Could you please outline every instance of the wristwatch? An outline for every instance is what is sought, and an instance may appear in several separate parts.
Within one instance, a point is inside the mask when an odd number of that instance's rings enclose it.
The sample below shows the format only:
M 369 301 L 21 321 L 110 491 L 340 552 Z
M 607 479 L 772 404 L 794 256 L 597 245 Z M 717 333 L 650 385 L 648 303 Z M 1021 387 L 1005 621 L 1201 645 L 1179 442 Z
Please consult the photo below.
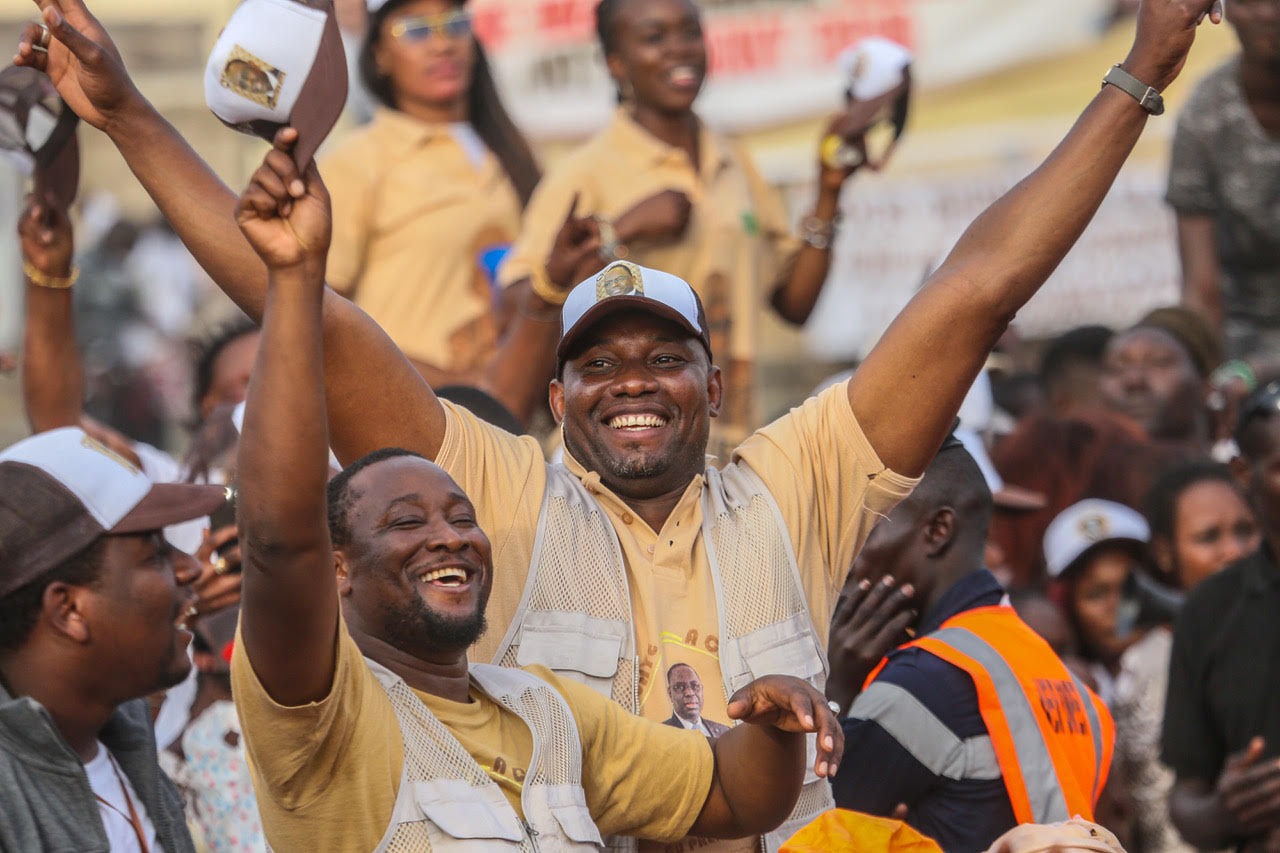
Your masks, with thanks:
M 1122 68 L 1118 63 L 1107 72 L 1102 81 L 1103 88 L 1109 84 L 1118 88 L 1137 100 L 1140 106 L 1152 115 L 1161 115 L 1164 111 L 1164 100 L 1159 92 Z

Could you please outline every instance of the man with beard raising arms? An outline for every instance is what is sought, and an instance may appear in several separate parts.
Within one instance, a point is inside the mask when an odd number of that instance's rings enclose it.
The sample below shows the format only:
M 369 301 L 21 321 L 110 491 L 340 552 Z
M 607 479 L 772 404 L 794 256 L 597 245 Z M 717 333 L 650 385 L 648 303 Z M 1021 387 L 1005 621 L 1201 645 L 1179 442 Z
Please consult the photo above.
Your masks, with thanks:
M 816 733 L 821 746 L 814 773 L 833 775 L 842 745 L 840 729 L 820 694 L 800 679 L 775 674 L 753 681 L 738 691 L 727 706 L 730 717 L 745 722 L 715 740 L 634 717 L 599 693 L 539 666 L 523 670 L 468 664 L 467 651 L 485 630 L 485 609 L 494 576 L 490 544 L 466 495 L 443 470 L 410 450 L 382 449 L 350 465 L 329 486 L 321 318 L 330 223 L 329 198 L 312 164 L 303 197 L 290 199 L 267 165 L 259 169 L 236 210 L 240 228 L 270 269 L 261 345 L 250 384 L 240 451 L 239 509 L 244 558 L 242 621 L 232 666 L 234 688 L 268 842 L 277 851 L 597 850 L 603 832 L 675 841 L 692 832 L 734 838 L 772 830 L 788 815 L 801 789 L 806 732 Z
M 1044 282 L 1087 225 L 1158 104 L 1156 93 L 1177 77 L 1210 0 L 1145 0 L 1132 49 L 1062 143 L 1042 166 L 980 216 L 847 383 L 835 386 L 745 441 L 722 471 L 705 465 L 709 421 L 721 409 L 722 381 L 705 340 L 705 323 L 687 283 L 658 271 L 627 267 L 635 284 L 624 294 L 611 296 L 603 285 L 620 277 L 613 267 L 567 296 L 558 344 L 559 370 L 550 392 L 552 409 L 563 424 L 567 464 L 547 466 L 536 443 L 495 430 L 435 398 L 412 366 L 368 317 L 333 293 L 324 298 L 325 373 L 332 441 L 344 463 L 383 447 L 404 447 L 438 462 L 474 499 L 480 525 L 493 536 L 497 584 L 488 613 L 498 630 L 472 649 L 471 658 L 507 664 L 540 663 L 601 690 L 640 714 L 659 721 L 668 715 L 660 674 L 677 661 L 689 664 L 707 686 L 706 712 L 721 719 L 722 702 L 755 676 L 784 672 L 823 683 L 825 627 L 848 568 L 876 519 L 907 494 L 940 445 L 968 388 L 1009 321 Z M 63 97 L 86 122 L 107 132 L 139 179 L 212 278 L 251 316 L 261 316 L 267 290 L 264 264 L 229 223 L 236 198 L 134 88 L 109 37 L 79 0 L 38 0 L 53 37 L 47 55 L 32 49 L 40 30 L 29 27 L 19 47 L 18 63 L 47 69 Z M 300 199 L 306 188 L 286 151 L 297 134 L 285 128 L 267 160 L 277 187 Z M 812 777 L 794 816 L 769 843 L 771 848 L 832 802 L 826 782 Z M 528 362 L 541 347 L 558 346 L 554 332 L 527 322 L 518 326 L 506 348 Z M 908 607 L 906 589 L 883 598 L 891 613 Z M 662 31 L 678 43 L 680 27 L 664 22 Z M 530 305 L 533 316 L 552 306 Z

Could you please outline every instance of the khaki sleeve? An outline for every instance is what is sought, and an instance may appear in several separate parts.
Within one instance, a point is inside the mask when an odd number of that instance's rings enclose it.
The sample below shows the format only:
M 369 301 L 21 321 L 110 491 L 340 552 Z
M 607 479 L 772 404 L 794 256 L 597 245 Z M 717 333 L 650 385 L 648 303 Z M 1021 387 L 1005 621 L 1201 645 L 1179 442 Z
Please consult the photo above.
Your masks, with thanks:
M 528 436 L 517 437 L 483 421 L 464 408 L 441 399 L 446 417 L 445 438 L 435 461 L 462 487 L 476 508 L 479 523 L 492 545 L 494 577 L 487 613 L 489 629 L 468 654 L 473 661 L 490 662 L 517 611 L 529 570 L 547 478 L 545 458 L 536 440 Z
M 531 673 L 549 682 L 565 699 L 574 713 L 583 748 L 583 786 L 589 810 L 602 834 L 630 836 L 670 843 L 686 836 L 702 810 L 711 789 L 714 772 L 714 756 L 707 738 L 698 732 L 667 726 L 630 714 L 619 705 L 589 687 L 557 675 L 543 666 L 527 667 Z
M 337 787 L 354 799 L 342 808 L 349 815 L 373 822 L 377 839 L 389 820 L 402 767 L 402 746 L 392 707 L 340 619 L 336 663 L 331 693 L 320 701 L 292 708 L 275 703 L 258 679 L 239 632 L 235 639 L 231 668 L 233 694 L 258 798 L 268 800 L 274 810 L 296 812 L 312 806 L 319 798 L 332 799 Z
M 520 234 L 499 269 L 498 282 L 503 288 L 508 287 L 529 276 L 534 267 L 545 264 L 559 231 L 569 212 L 574 196 L 578 195 L 577 215 L 584 216 L 596 212 L 597 204 L 584 182 L 569 163 L 546 174 L 538 185 L 523 214 Z
M 866 438 L 848 402 L 847 381 L 836 384 L 749 437 L 734 454 L 735 461 L 745 463 L 762 478 L 776 500 L 793 540 L 805 585 L 811 592 L 817 584 L 826 584 L 829 593 L 839 588 L 873 524 L 912 491 L 918 481 L 885 468 Z M 819 560 L 805 558 L 815 553 Z
M 346 295 L 352 295 L 363 268 L 369 234 L 373 219 L 373 199 L 376 187 L 377 176 L 372 167 L 375 159 L 373 154 L 347 145 L 322 159 L 320 171 L 331 198 L 332 236 L 327 262 L 326 275 L 328 284 L 336 290 Z

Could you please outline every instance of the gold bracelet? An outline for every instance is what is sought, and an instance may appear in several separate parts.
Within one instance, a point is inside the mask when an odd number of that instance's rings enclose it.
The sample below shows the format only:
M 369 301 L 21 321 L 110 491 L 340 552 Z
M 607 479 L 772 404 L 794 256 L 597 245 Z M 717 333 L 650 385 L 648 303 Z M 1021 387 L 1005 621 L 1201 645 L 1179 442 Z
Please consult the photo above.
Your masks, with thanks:
M 545 267 L 541 265 L 534 265 L 530 271 L 530 279 L 533 293 L 549 304 L 562 307 L 567 298 L 568 292 L 554 286 L 550 280 Z
M 25 276 L 36 286 L 52 289 L 68 289 L 77 281 L 79 274 L 79 268 L 73 265 L 69 275 L 65 277 L 58 277 L 49 275 L 36 268 L 28 261 L 24 260 L 23 269 Z

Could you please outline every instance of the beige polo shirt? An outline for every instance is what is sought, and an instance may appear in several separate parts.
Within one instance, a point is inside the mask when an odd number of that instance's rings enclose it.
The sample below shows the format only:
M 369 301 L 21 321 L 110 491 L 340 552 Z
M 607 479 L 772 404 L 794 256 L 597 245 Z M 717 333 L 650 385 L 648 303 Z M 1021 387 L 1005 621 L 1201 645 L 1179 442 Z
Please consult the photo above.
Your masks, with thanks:
M 730 464 L 749 465 L 763 480 L 777 502 L 791 537 L 815 629 L 825 644 L 829 619 L 844 579 L 873 524 L 911 491 L 917 481 L 885 469 L 866 439 L 850 407 L 845 382 L 827 390 L 751 436 L 737 450 Z M 676 663 L 689 663 L 703 683 L 705 719 L 728 724 L 718 660 L 718 620 L 709 561 L 702 538 L 702 474 L 695 477 L 660 531 L 655 531 L 602 483 L 598 473 L 586 471 L 569 455 L 565 463 L 595 497 L 617 533 L 627 569 L 641 668 L 642 715 L 661 722 L 673 712 L 667 697 L 665 672 Z M 547 479 L 546 464 L 539 445 L 531 437 L 515 437 L 477 419 L 465 410 L 445 402 L 447 428 L 437 462 L 469 493 L 493 548 L 494 584 L 488 608 L 489 631 L 473 649 L 472 660 L 490 662 L 515 615 L 527 578 Z
M 493 352 L 497 342 L 496 294 L 481 266 L 481 255 L 494 248 L 511 244 L 518 232 L 521 212 L 519 198 L 497 158 L 484 147 L 469 152 L 458 139 L 467 129 L 422 122 L 397 111 L 380 107 L 372 123 L 347 137 L 320 160 L 320 168 L 333 201 L 333 236 L 328 262 L 328 282 L 363 308 L 409 356 L 445 371 L 464 371 L 482 364 Z
M 700 138 L 700 167 L 695 167 L 684 150 L 669 146 L 640 127 L 623 107 L 617 110 L 608 126 L 545 175 L 526 210 L 519 238 L 499 273 L 505 286 L 528 276 L 533 264 L 544 264 L 576 193 L 579 214 L 595 214 L 613 221 L 646 198 L 670 188 L 685 193 L 693 204 L 690 225 L 680 241 L 629 244 L 628 260 L 683 277 L 702 297 L 712 334 L 713 351 L 719 362 L 753 361 L 757 349 L 758 311 L 767 310 L 772 287 L 799 248 L 778 195 L 762 179 L 745 149 L 702 126 Z

